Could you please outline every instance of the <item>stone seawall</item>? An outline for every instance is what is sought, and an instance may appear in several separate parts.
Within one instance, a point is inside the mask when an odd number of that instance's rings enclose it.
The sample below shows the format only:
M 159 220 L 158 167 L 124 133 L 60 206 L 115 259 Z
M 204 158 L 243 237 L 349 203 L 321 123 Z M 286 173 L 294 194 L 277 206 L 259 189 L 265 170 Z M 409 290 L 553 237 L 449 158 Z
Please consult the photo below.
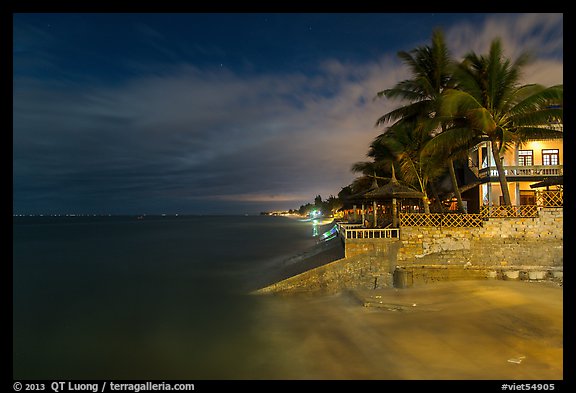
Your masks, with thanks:
M 363 246 L 368 248 L 369 252 L 358 253 L 302 273 L 255 291 L 259 294 L 285 292 L 311 292 L 320 291 L 328 293 L 333 293 L 345 289 L 363 288 L 368 289 L 391 287 L 393 283 L 393 274 L 395 266 L 395 257 L 399 244 L 398 240 L 381 239 L 377 247 L 371 247 L 370 241 L 365 241 Z
M 397 255 L 397 264 L 402 266 L 411 265 L 434 265 L 451 264 L 470 265 L 482 267 L 533 266 L 563 267 L 563 210 L 557 208 L 539 209 L 539 216 L 532 218 L 491 218 L 483 223 L 483 227 L 475 228 L 402 227 L 400 233 L 401 246 Z
M 401 227 L 399 239 L 348 239 L 345 243 L 345 258 L 305 272 L 261 289 L 257 293 L 336 291 L 357 288 L 370 289 L 395 286 L 402 287 L 435 281 L 474 279 L 547 279 L 562 280 L 563 262 L 563 210 L 559 208 L 539 208 L 538 216 L 533 218 L 491 218 L 485 221 L 482 227 L 459 228 L 443 227 Z

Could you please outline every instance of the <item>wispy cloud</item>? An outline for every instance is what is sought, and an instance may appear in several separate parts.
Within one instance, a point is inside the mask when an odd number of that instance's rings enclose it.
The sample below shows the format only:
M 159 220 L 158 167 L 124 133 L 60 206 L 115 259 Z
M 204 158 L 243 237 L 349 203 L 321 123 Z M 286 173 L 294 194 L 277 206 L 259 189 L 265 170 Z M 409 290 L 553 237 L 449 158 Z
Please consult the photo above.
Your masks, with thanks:
M 460 58 L 470 51 L 480 54 L 484 54 L 488 52 L 491 42 L 497 37 L 501 40 L 505 56 L 515 60 L 521 53 L 529 53 L 533 58 L 532 64 L 527 65 L 524 74 L 525 83 L 540 83 L 547 86 L 562 83 L 563 77 L 562 61 L 563 51 L 563 15 L 556 13 L 528 13 L 526 14 L 497 14 L 486 19 L 481 26 L 471 25 L 463 22 L 452 27 L 446 31 L 446 40 L 452 53 L 456 58 Z
M 16 208 L 59 206 L 65 208 L 76 205 L 94 211 L 121 205 L 129 209 L 152 207 L 165 210 L 173 206 L 193 212 L 213 211 L 230 202 L 237 202 L 235 209 L 243 204 L 271 202 L 270 206 L 297 207 L 319 194 L 326 197 L 352 181 L 351 164 L 364 159 L 370 142 L 380 131 L 373 125 L 379 116 L 395 107 L 399 103 L 373 99 L 376 92 L 392 86 L 409 75 L 393 53 L 387 53 L 376 61 L 351 64 L 328 58 L 309 74 L 272 72 L 247 76 L 222 67 L 210 69 L 181 64 L 110 86 L 81 86 L 65 80 L 46 82 L 16 77 L 14 97 L 14 202 Z M 447 44 L 456 56 L 472 49 L 484 54 L 494 36 L 501 36 L 508 53 L 515 54 L 525 47 L 552 46 L 540 53 L 551 57 L 537 59 L 526 76 L 546 85 L 562 83 L 562 60 L 555 51 L 562 48 L 562 35 L 555 32 L 562 16 L 522 16 L 502 15 L 489 20 L 482 26 L 458 25 L 446 31 Z M 146 31 L 156 40 L 161 33 Z

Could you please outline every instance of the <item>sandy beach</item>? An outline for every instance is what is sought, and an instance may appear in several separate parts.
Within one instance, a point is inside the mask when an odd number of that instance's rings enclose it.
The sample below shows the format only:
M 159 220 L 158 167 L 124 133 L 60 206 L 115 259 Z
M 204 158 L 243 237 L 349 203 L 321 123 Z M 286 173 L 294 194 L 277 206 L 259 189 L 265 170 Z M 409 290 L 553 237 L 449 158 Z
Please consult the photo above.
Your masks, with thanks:
M 276 379 L 468 380 L 563 380 L 563 287 L 551 282 L 522 282 L 493 280 L 448 282 L 418 286 L 412 288 L 349 292 L 329 296 L 283 295 L 262 296 L 265 306 L 255 327 L 265 346 L 277 347 L 278 351 L 266 351 L 267 356 L 250 360 L 251 365 L 260 364 L 259 369 L 252 369 L 255 378 Z

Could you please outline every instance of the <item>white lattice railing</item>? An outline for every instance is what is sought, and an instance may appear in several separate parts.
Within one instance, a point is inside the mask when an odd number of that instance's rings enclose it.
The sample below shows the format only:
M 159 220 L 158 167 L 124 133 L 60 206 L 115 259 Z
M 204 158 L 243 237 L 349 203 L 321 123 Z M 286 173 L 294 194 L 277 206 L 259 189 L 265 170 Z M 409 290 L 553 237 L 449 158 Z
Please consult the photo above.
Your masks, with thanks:
M 399 228 L 363 228 L 362 224 L 351 224 L 341 223 L 338 224 L 339 232 L 343 239 L 347 240 L 352 239 L 378 239 L 395 238 L 399 238 Z
M 543 176 L 563 176 L 563 165 L 533 165 L 531 166 L 505 166 L 504 171 L 506 176 L 524 177 Z M 487 167 L 479 170 L 478 176 L 479 178 L 492 177 L 498 177 L 499 173 L 496 167 Z

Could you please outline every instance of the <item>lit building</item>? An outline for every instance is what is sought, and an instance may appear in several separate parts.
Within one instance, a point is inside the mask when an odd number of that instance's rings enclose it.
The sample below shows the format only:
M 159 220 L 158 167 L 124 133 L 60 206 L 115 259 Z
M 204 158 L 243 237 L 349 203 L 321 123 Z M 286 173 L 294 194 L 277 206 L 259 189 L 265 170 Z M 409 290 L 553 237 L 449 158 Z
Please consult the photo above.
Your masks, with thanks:
M 530 186 L 544 180 L 553 185 L 563 184 L 563 139 L 533 139 L 517 145 L 507 151 L 502 159 L 512 205 L 518 206 L 523 205 L 537 205 L 537 190 Z M 504 205 L 499 176 L 492 153 L 490 142 L 482 142 L 474 147 L 470 153 L 468 163 L 470 171 L 466 184 L 480 183 L 477 186 L 463 193 L 463 199 L 467 199 L 469 210 L 475 210 L 484 205 Z

